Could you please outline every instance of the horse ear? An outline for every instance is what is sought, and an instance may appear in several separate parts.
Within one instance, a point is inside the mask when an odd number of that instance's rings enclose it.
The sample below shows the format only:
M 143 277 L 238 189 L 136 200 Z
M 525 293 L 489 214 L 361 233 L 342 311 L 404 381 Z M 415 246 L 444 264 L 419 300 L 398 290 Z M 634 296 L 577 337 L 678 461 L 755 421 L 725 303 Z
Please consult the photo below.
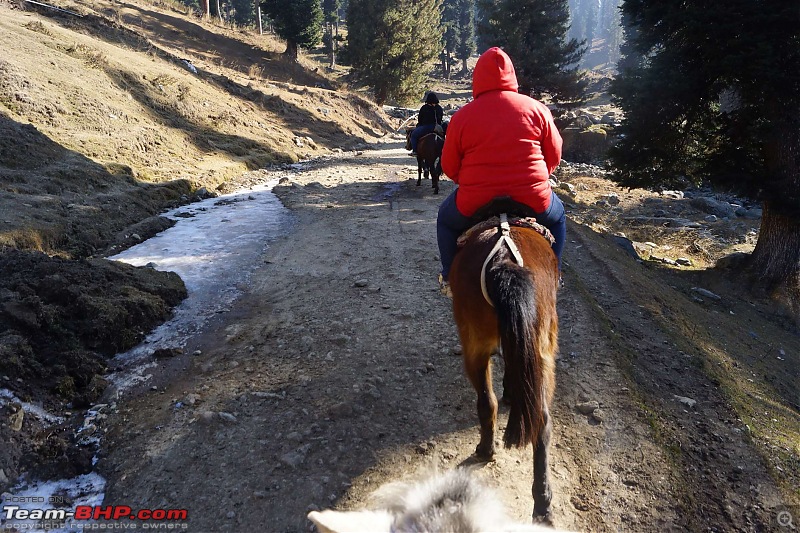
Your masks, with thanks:
M 389 513 L 381 511 L 366 511 L 344 512 L 326 510 L 321 512 L 313 511 L 308 514 L 308 518 L 317 526 L 319 533 L 389 533 L 391 529 L 392 517 Z

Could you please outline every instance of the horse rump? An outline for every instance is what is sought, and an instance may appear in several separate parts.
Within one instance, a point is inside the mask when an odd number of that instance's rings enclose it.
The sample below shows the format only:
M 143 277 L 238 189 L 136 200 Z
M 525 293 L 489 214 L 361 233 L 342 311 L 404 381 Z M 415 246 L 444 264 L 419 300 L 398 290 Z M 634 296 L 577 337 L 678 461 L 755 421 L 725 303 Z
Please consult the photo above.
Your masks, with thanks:
M 418 177 L 417 186 L 421 186 L 423 172 L 426 180 L 430 174 L 432 181 L 432 186 L 434 190 L 434 194 L 438 194 L 439 190 L 439 179 L 442 173 L 441 162 L 441 156 L 444 144 L 444 138 L 435 133 L 431 133 L 420 138 L 417 144 Z

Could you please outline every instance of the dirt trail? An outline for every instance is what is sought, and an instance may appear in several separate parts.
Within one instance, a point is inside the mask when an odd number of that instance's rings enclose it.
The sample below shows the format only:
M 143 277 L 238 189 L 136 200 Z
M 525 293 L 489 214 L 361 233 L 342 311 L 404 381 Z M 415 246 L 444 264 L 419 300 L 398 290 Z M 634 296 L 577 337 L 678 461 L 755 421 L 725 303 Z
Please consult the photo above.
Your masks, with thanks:
M 380 150 L 315 164 L 275 191 L 296 218 L 291 231 L 269 249 L 243 299 L 177 358 L 162 363 L 151 384 L 119 401 L 99 467 L 110 483 L 105 504 L 189 509 L 189 531 L 303 531 L 311 528 L 304 515 L 313 508 L 364 508 L 371 492 L 387 481 L 411 478 L 430 469 L 469 464 L 478 438 L 474 393 L 463 374 L 449 301 L 437 292 L 438 257 L 435 239 L 435 219 L 439 203 L 454 185 L 443 179 L 441 196 L 433 196 L 429 181 L 415 187 L 416 167 L 397 142 Z M 580 531 L 769 531 L 780 496 L 739 422 L 719 392 L 676 343 L 651 303 L 686 298 L 677 288 L 653 276 L 609 240 L 571 222 L 565 251 L 566 287 L 559 293 L 560 343 L 552 451 L 555 525 Z M 493 462 L 476 466 L 477 473 L 498 489 L 514 516 L 523 522 L 531 517 L 531 451 L 501 451 Z M 575 405 L 596 400 L 601 408 L 592 415 L 580 414 Z M 677 395 L 697 401 L 693 408 L 679 401 Z M 500 430 L 507 413 L 501 409 Z

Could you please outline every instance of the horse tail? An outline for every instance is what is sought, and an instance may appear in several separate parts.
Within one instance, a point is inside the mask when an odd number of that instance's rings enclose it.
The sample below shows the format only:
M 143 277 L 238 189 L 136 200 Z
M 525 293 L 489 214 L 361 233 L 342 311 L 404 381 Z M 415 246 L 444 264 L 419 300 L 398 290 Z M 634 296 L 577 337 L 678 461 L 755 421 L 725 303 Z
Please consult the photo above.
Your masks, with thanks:
M 498 320 L 501 343 L 505 366 L 504 384 L 506 388 L 504 394 L 511 402 L 508 421 L 504 436 L 505 448 L 523 447 L 530 443 L 535 447 L 540 433 L 545 423 L 547 404 L 545 362 L 539 353 L 540 341 L 537 334 L 538 326 L 542 317 L 537 316 L 537 292 L 532 273 L 507 259 L 500 259 L 486 274 L 487 292 L 494 305 Z

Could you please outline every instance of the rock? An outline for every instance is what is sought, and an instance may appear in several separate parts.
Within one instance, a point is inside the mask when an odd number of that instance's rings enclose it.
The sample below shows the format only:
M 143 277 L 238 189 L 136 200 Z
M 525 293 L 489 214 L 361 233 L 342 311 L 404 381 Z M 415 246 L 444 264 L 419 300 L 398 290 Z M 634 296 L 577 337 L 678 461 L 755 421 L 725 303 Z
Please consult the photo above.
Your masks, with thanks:
M 452 460 L 456 458 L 457 456 L 457 452 L 453 450 L 449 449 L 444 449 L 442 450 L 441 451 L 441 455 L 444 459 L 448 460 Z
M 293 451 L 285 454 L 281 456 L 280 461 L 284 464 L 292 468 L 296 468 L 302 464 L 305 460 L 307 454 L 310 449 L 311 445 L 307 444 Z
M 735 213 L 739 216 L 748 219 L 756 220 L 762 218 L 763 212 L 761 208 L 755 208 L 747 209 L 741 208 Z M 740 211 L 740 210 L 745 209 L 741 214 Z
M 691 205 L 696 208 L 707 213 L 715 215 L 722 218 L 728 218 L 734 216 L 735 212 L 734 208 L 727 202 L 717 200 L 713 198 L 705 197 L 697 197 L 690 200 Z
M 569 194 L 574 195 L 576 192 L 576 188 L 572 184 L 564 182 L 559 187 L 559 188 L 568 192 Z
M 621 247 L 630 255 L 636 259 L 641 259 L 634 245 L 630 240 L 626 238 L 621 236 L 616 235 L 612 237 L 613 241 Z
M 683 199 L 685 194 L 681 191 L 663 191 L 662 190 L 661 195 L 667 198 L 676 199 Z
M 16 412 L 12 413 L 9 418 L 9 426 L 11 430 L 17 432 L 21 431 L 23 425 L 24 417 L 24 411 L 21 405 L 17 404 L 13 404 L 19 407 Z
M 364 279 L 360 279 L 360 280 L 355 281 L 354 286 L 360 288 L 367 287 L 369 284 L 368 280 Z
M 586 511 L 590 510 L 590 505 L 586 501 L 586 500 L 576 495 L 574 495 L 569 499 L 574 508 L 580 511 Z
M 9 480 L 5 473 L 3 469 L 0 469 L 0 486 L 9 482 Z
M 690 266 L 694 263 L 688 258 L 680 257 L 676 259 L 676 263 L 679 265 L 684 266 Z
M 174 357 L 183 353 L 183 350 L 179 348 L 163 348 L 153 351 L 153 357 L 158 359 L 163 358 L 169 358 Z
M 588 402 L 579 403 L 575 406 L 578 411 L 582 414 L 587 415 L 592 414 L 594 410 L 599 409 L 599 402 L 595 401 L 586 401 Z
M 415 449 L 417 453 L 422 455 L 426 455 L 430 453 L 435 449 L 436 444 L 433 440 L 428 442 L 424 442 L 417 445 Z
M 596 126 L 589 129 L 584 129 L 572 127 L 565 128 L 562 132 L 564 158 L 571 162 L 591 163 L 600 160 L 604 158 L 607 150 L 610 146 L 610 142 L 607 134 L 604 130 Z
M 696 400 L 686 397 L 675 395 L 674 394 L 674 398 L 681 403 L 691 408 L 694 408 L 697 402 Z
M 591 412 L 591 416 L 596 422 L 601 423 L 606 419 L 605 413 L 602 409 L 598 408 Z
M 280 393 L 259 391 L 257 391 L 250 393 L 254 396 L 259 398 L 276 399 L 283 400 L 287 397 L 286 391 L 281 391 Z
M 235 423 L 237 422 L 237 418 L 233 414 L 225 412 L 219 412 L 218 414 L 220 418 L 224 421 L 228 423 Z
M 186 403 L 190 405 L 194 405 L 202 400 L 201 396 L 198 394 L 191 393 L 186 396 L 185 403 Z
M 722 299 L 720 296 L 708 290 L 698 287 L 692 287 L 690 290 L 708 298 L 718 301 Z
M 584 114 L 574 118 L 570 126 L 575 128 L 582 129 L 588 128 L 595 123 L 589 115 Z

